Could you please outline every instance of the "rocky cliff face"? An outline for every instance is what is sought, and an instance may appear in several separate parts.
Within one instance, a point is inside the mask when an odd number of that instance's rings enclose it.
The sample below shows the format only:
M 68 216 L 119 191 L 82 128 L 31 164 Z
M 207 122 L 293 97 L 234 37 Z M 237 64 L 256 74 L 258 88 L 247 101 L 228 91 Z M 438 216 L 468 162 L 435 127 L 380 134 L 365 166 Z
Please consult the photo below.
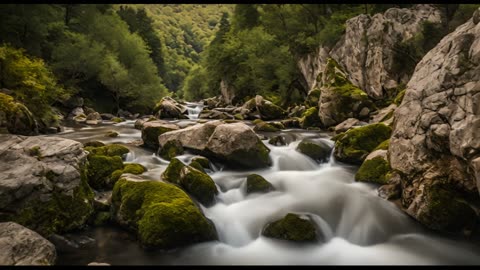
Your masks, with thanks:
M 327 48 L 320 48 L 315 54 L 306 56 L 299 61 L 298 65 L 305 79 L 310 90 L 316 86 L 318 76 L 325 68 L 328 57 L 333 58 L 347 73 L 351 82 L 358 87 L 364 90 L 370 97 L 378 99 L 383 97 L 385 89 L 395 88 L 400 83 L 407 83 L 409 78 L 407 74 L 399 74 L 394 71 L 394 55 L 393 51 L 394 45 L 411 38 L 422 31 L 422 22 L 442 23 L 441 11 L 431 5 L 417 5 L 410 9 L 391 8 L 384 13 L 375 14 L 374 16 L 362 15 L 352 18 L 346 22 L 346 30 L 344 35 L 331 50 Z
M 407 213 L 431 228 L 444 231 L 468 231 L 478 219 L 471 207 L 472 200 L 478 200 L 478 189 L 480 185 L 480 25 L 480 10 L 477 10 L 470 20 L 442 39 L 438 45 L 424 56 L 417 66 L 408 84 L 404 100 L 395 113 L 394 128 L 389 149 L 389 159 L 392 167 L 401 177 L 401 199 Z

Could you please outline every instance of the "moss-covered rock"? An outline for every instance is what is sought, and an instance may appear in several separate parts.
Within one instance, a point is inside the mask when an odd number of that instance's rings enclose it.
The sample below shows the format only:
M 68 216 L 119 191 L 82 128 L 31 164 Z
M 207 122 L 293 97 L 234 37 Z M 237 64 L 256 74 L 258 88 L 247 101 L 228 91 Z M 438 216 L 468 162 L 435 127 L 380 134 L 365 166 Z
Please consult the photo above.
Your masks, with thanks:
M 387 184 L 389 179 L 388 176 L 391 170 L 390 166 L 388 162 L 385 158 L 381 156 L 377 156 L 377 157 L 370 159 L 365 160 L 360 167 L 355 176 L 355 181 L 366 182 L 370 182 L 380 184 Z
M 234 118 L 237 120 L 244 120 L 244 115 L 243 115 L 239 113 L 235 114 L 234 113 Z
M 106 183 L 106 187 L 109 188 L 113 188 L 114 184 L 119 180 L 122 174 L 127 173 L 138 175 L 139 175 L 143 173 L 148 170 L 145 167 L 140 164 L 134 163 L 127 163 L 129 164 L 125 164 L 123 169 L 119 169 L 114 171 L 110 176 Z
M 247 194 L 258 192 L 263 193 L 268 192 L 274 190 L 274 189 L 273 185 L 264 178 L 261 176 L 257 174 L 252 174 L 247 177 L 247 183 L 246 188 Z
M 197 156 L 193 158 L 192 157 L 192 162 L 196 162 L 201 165 L 204 169 L 210 169 L 211 167 L 211 165 L 209 159 L 201 156 Z
M 258 119 L 254 121 L 255 127 L 254 126 L 254 131 L 272 132 L 276 132 L 280 130 L 279 129 L 269 123 L 263 121 L 259 119 Z
M 84 142 L 84 147 L 100 147 L 105 146 L 105 144 L 99 141 L 90 141 L 85 143 Z
M 107 187 L 107 183 L 110 179 L 110 175 L 117 170 L 123 170 L 123 164 L 122 159 L 118 156 L 93 155 L 89 155 L 88 160 L 88 164 L 87 168 L 88 172 L 87 174 L 88 178 L 88 184 L 95 189 L 103 189 Z
M 323 141 L 315 141 L 308 139 L 303 139 L 299 144 L 296 149 L 299 152 L 303 154 L 308 156 L 318 162 L 327 162 L 330 156 L 332 149 L 332 147 L 327 143 Z
M 388 150 L 388 148 L 390 144 L 390 139 L 388 139 L 384 141 L 377 146 L 374 150 Z
M 162 180 L 170 182 L 178 185 L 194 197 L 200 202 L 205 205 L 211 205 L 215 200 L 215 196 L 218 192 L 214 182 L 209 175 L 190 166 L 183 164 L 180 160 L 173 158 L 167 168 L 162 175 Z
M 326 65 L 321 84 L 321 93 L 319 105 L 319 115 L 323 126 L 328 127 L 336 125 L 349 118 L 356 118 L 362 120 L 367 120 L 370 112 L 374 111 L 376 108 L 375 104 L 371 101 L 366 93 L 354 85 L 348 80 L 347 76 L 342 70 L 340 66 L 333 59 L 329 58 Z
M 312 241 L 317 240 L 317 234 L 315 226 L 310 220 L 304 219 L 297 215 L 290 213 L 283 218 L 279 220 L 273 222 L 267 225 L 263 230 L 262 234 L 267 237 L 280 239 L 299 242 Z
M 101 226 L 105 225 L 109 223 L 111 218 L 111 213 L 107 211 L 101 211 L 96 213 L 93 221 L 93 225 L 96 226 Z
M 91 156 L 92 155 L 101 155 L 113 157 L 114 156 L 122 157 L 126 154 L 130 152 L 130 150 L 126 147 L 122 145 L 118 144 L 111 144 L 100 147 L 93 147 L 91 146 L 85 147 L 85 150 L 89 152 Z
M 424 199 L 422 204 L 416 212 L 416 218 L 423 224 L 431 229 L 444 232 L 453 233 L 458 233 L 463 231 L 461 230 L 472 230 L 478 220 L 476 213 L 455 189 L 451 187 L 444 187 L 439 184 L 429 186 L 425 186 L 423 192 Z
M 393 103 L 398 106 L 400 105 L 403 100 L 404 97 L 406 92 L 406 88 L 404 89 L 400 91 L 399 91 L 398 95 L 394 98 Z
M 204 168 L 203 167 L 199 162 L 195 161 L 191 161 L 189 165 L 190 166 L 204 173 L 206 173 Z
M 279 135 L 277 136 L 275 136 L 271 138 L 270 139 L 268 142 L 269 144 L 277 146 L 283 146 L 287 144 L 285 138 L 283 136 Z
M 377 123 L 351 129 L 344 133 L 342 133 L 336 136 L 335 150 L 334 154 L 337 160 L 348 163 L 355 164 L 361 164 L 366 157 L 371 152 L 381 143 L 390 137 L 392 130 L 390 127 L 382 123 Z
M 170 131 L 177 130 L 180 128 L 176 125 L 172 124 L 159 120 L 160 121 L 153 121 L 147 122 L 143 124 L 142 133 L 142 139 L 146 147 L 156 150 L 159 148 L 159 142 L 158 137 L 162 134 Z
M 126 178 L 122 178 L 115 185 L 112 198 L 114 218 L 123 226 L 137 233 L 138 238 L 141 244 L 147 248 L 171 249 L 199 242 L 213 240 L 217 238 L 215 228 L 204 216 L 185 192 L 173 185 L 155 181 L 130 181 Z
M 170 160 L 176 156 L 181 155 L 185 152 L 182 145 L 180 141 L 174 139 L 167 141 L 160 149 L 159 147 L 158 155 L 162 158 L 166 160 Z
M 301 128 L 305 129 L 309 127 L 320 127 L 321 125 L 318 109 L 317 107 L 311 107 L 303 113 L 302 117 L 301 117 L 299 122 Z
M 125 119 L 117 117 L 115 117 L 110 120 L 116 123 L 120 123 L 125 121 Z
M 310 107 L 317 107 L 318 105 L 321 93 L 320 89 L 316 88 L 309 92 L 305 101 L 305 104 Z
M 258 109 L 263 120 L 268 120 L 281 119 L 285 117 L 286 113 L 282 108 L 276 105 L 269 101 L 266 101 L 261 104 L 261 106 L 257 106 Z
M 103 136 L 113 138 L 118 137 L 119 133 L 118 133 L 115 131 L 109 131 Z
M 26 135 L 38 135 L 38 127 L 37 123 L 32 114 L 26 106 L 20 103 L 14 101 L 13 97 L 0 92 L 0 114 L 2 114 L 5 119 L 2 119 L 5 121 L 0 121 L 0 125 L 4 122 L 8 131 L 13 134 Z

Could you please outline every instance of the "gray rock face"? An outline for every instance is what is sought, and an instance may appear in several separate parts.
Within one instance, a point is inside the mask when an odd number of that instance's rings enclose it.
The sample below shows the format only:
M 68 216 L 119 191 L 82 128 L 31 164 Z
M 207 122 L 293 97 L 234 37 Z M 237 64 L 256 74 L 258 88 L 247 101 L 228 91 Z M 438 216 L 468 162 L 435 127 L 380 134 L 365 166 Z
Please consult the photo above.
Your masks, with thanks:
M 0 265 L 53 265 L 56 259 L 56 253 L 55 246 L 47 240 L 37 233 L 14 222 L 4 222 L 0 224 Z
M 93 193 L 82 175 L 87 154 L 83 149 L 81 143 L 72 140 L 54 137 L 29 137 L 9 135 L 0 135 L 0 175 L 0 221 L 15 221 L 46 236 L 51 233 L 66 231 L 77 228 L 83 225 L 93 210 Z
M 404 100 L 395 113 L 395 123 L 390 145 L 389 155 L 392 168 L 399 171 L 406 176 L 402 181 L 402 203 L 408 213 L 432 228 L 431 221 L 438 209 L 432 209 L 428 203 L 445 192 L 454 192 L 448 204 L 453 206 L 456 201 L 459 207 L 468 212 L 467 207 L 460 202 L 460 197 L 477 193 L 476 182 L 479 183 L 480 131 L 480 24 L 475 24 L 473 18 L 448 35 L 419 62 L 408 84 Z M 446 213 L 449 220 L 444 221 L 440 227 L 434 228 L 441 230 L 469 230 L 470 220 L 455 220 L 454 214 L 457 210 Z
M 188 117 L 186 116 L 187 112 L 187 107 L 179 103 L 173 99 L 169 97 L 165 97 L 160 100 L 160 101 L 156 106 L 154 109 L 155 116 L 158 118 L 163 119 L 167 118 L 168 119 L 172 118 L 177 119 L 187 119 Z
M 344 35 L 331 50 L 322 47 L 315 54 L 302 58 L 298 64 L 308 86 L 308 90 L 314 89 L 317 83 L 316 79 L 325 67 L 327 58 L 331 57 L 339 63 L 349 76 L 352 83 L 366 92 L 371 97 L 380 99 L 383 95 L 383 88 L 391 88 L 396 87 L 398 83 L 407 83 L 409 78 L 407 74 L 399 74 L 393 71 L 393 51 L 394 45 L 410 38 L 421 31 L 422 23 L 426 21 L 439 24 L 442 20 L 440 10 L 431 5 L 416 5 L 410 9 L 391 8 L 384 13 L 379 13 L 372 16 L 362 14 L 347 21 Z

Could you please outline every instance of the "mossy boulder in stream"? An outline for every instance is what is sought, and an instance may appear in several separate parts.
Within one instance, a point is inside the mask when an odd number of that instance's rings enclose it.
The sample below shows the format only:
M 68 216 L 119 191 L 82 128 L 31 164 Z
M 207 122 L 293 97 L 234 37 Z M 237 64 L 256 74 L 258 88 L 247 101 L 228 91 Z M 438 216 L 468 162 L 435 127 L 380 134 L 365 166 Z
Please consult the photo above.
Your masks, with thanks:
M 128 153 L 129 149 L 121 145 L 117 144 L 111 144 L 106 146 L 98 147 L 93 147 L 89 146 L 84 148 L 89 152 L 88 158 L 87 173 L 88 181 L 91 187 L 101 190 L 102 189 L 108 188 L 111 176 L 111 174 L 118 170 L 124 170 L 122 156 Z
M 267 237 L 280 239 L 298 242 L 313 241 L 317 240 L 317 234 L 315 226 L 312 221 L 308 219 L 304 219 L 299 216 L 295 214 L 289 213 L 283 218 L 279 220 L 273 222 L 267 225 L 263 230 L 262 234 Z
M 263 121 L 259 119 L 258 119 L 254 121 L 255 127 L 254 126 L 254 131 L 272 132 L 276 132 L 280 130 L 279 129 L 273 125 L 269 123 Z
M 119 169 L 113 172 L 106 183 L 107 188 L 113 188 L 114 184 L 119 180 L 122 174 L 127 173 L 138 175 L 142 174 L 143 173 L 148 170 L 145 167 L 140 164 L 134 163 L 127 163 L 129 164 L 125 164 L 123 169 Z
M 319 115 L 318 108 L 316 107 L 311 107 L 303 113 L 301 118 L 300 119 L 300 126 L 303 130 L 309 127 L 319 127 L 321 126 L 321 122 L 318 113 Z
M 166 160 L 170 160 L 176 156 L 184 154 L 184 150 L 182 145 L 180 141 L 174 139 L 166 142 L 163 146 L 159 148 L 158 155 L 162 158 Z
M 214 182 L 209 175 L 190 166 L 184 164 L 179 160 L 177 158 L 173 158 L 170 163 L 166 170 L 162 174 L 162 180 L 176 184 L 181 187 L 190 194 L 194 197 L 200 202 L 205 205 L 211 205 L 215 200 L 215 196 L 218 192 Z
M 202 213 L 185 192 L 179 188 L 171 184 L 154 181 L 147 181 L 129 176 L 121 179 L 115 184 L 112 197 L 112 209 L 114 219 L 121 225 L 135 232 L 139 240 L 143 247 L 153 249 L 170 249 L 184 246 L 199 242 L 214 240 L 217 238 L 215 227 Z
M 93 212 L 93 192 L 87 182 L 85 168 L 86 154 L 81 143 L 67 139 L 55 137 L 30 137 L 11 135 L 0 135 L 0 141 L 2 141 L 2 153 L 0 157 L 0 194 L 0 222 L 13 221 L 33 230 L 46 237 L 54 233 L 63 233 L 77 229 L 82 228 Z M 37 149 L 38 155 L 32 156 L 30 149 Z
M 368 154 L 374 150 L 379 145 L 390 137 L 392 130 L 390 127 L 382 123 L 377 123 L 351 129 L 344 133 L 339 134 L 334 138 L 336 139 L 334 154 L 336 159 L 343 162 L 354 164 L 360 164 L 364 161 Z
M 376 150 L 368 155 L 364 162 L 363 162 L 355 176 L 356 181 L 377 183 L 378 184 L 387 184 L 391 170 L 387 157 L 387 150 Z
M 273 185 L 264 178 L 261 176 L 257 174 L 252 174 L 247 177 L 247 183 L 246 188 L 247 194 L 258 192 L 263 193 L 268 192 L 274 190 L 274 189 Z
M 299 152 L 303 154 L 308 156 L 314 160 L 318 162 L 327 162 L 330 157 L 331 151 L 332 153 L 332 148 L 328 143 L 324 141 L 307 139 L 303 139 L 298 145 L 296 149 Z
M 146 147 L 156 150 L 159 148 L 159 141 L 158 137 L 162 134 L 171 131 L 180 129 L 178 126 L 161 120 L 157 120 L 155 121 L 151 121 L 143 123 L 142 132 L 142 139 Z

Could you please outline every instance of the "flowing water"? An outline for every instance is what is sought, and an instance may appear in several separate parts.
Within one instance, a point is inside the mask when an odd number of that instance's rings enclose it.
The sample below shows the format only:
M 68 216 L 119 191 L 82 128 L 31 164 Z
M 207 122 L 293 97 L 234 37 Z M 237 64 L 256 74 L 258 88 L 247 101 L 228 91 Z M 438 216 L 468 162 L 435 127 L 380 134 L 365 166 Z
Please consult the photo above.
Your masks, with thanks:
M 201 104 L 200 103 L 186 102 L 186 104 L 188 111 L 188 118 L 193 120 L 198 119 L 198 116 L 202 110 L 204 106 Z
M 325 133 L 300 130 L 286 130 L 281 132 L 290 143 L 286 146 L 273 146 L 263 141 L 271 150 L 270 155 L 274 164 L 270 168 L 245 171 L 235 171 L 224 168 L 221 164 L 214 164 L 214 170 L 208 172 L 215 182 L 219 190 L 215 205 L 208 207 L 201 207 L 205 215 L 213 221 L 218 232 L 219 240 L 196 244 L 169 252 L 154 251 L 148 252 L 142 250 L 132 235 L 114 226 L 91 229 L 81 233 L 96 239 L 95 247 L 72 253 L 59 255 L 59 264 L 86 264 L 93 261 L 121 265 L 142 264 L 206 264 L 237 265 L 334 264 L 480 264 L 480 249 L 478 244 L 461 239 L 448 238 L 427 230 L 400 210 L 393 203 L 377 197 L 376 185 L 354 182 L 356 167 L 338 163 L 331 157 L 329 163 L 319 164 L 294 150 L 301 139 L 307 137 L 333 143 Z M 55 135 L 80 141 L 98 140 L 108 143 L 114 142 L 123 143 L 132 150 L 126 161 L 140 163 L 149 169 L 144 175 L 156 181 L 168 165 L 168 161 L 163 160 L 150 151 L 134 145 L 140 141 L 140 131 L 133 128 L 134 120 L 118 124 L 106 124 L 94 127 L 70 129 L 63 133 Z M 301 244 L 268 238 L 261 235 L 262 228 L 268 223 L 284 216 L 290 212 L 308 216 L 315 222 L 321 239 L 316 243 Z M 246 176 L 252 173 L 260 174 L 275 186 L 275 191 L 263 194 L 246 194 Z M 107 130 L 116 130 L 120 135 L 116 138 L 103 137 Z M 196 122 L 190 120 L 172 121 L 185 126 Z M 186 154 L 178 158 L 187 163 L 194 155 Z

